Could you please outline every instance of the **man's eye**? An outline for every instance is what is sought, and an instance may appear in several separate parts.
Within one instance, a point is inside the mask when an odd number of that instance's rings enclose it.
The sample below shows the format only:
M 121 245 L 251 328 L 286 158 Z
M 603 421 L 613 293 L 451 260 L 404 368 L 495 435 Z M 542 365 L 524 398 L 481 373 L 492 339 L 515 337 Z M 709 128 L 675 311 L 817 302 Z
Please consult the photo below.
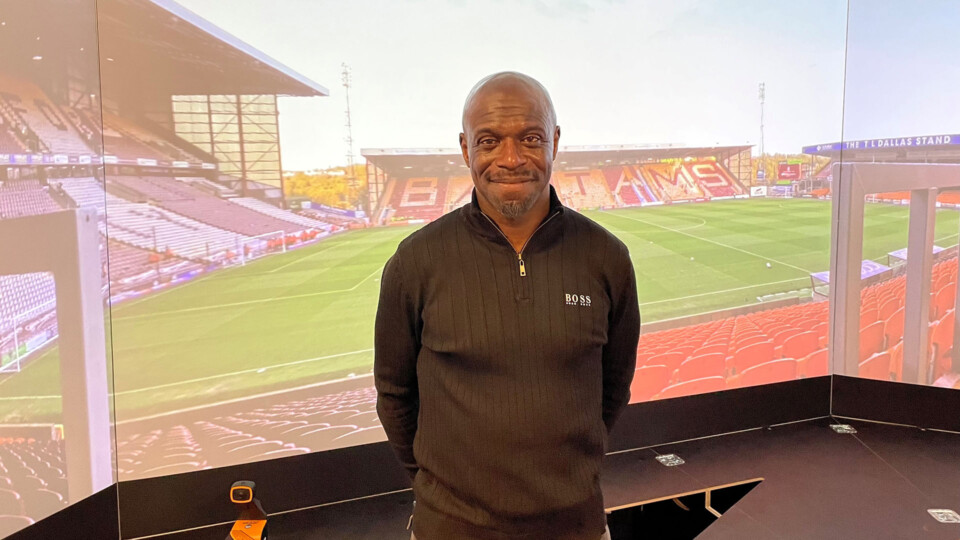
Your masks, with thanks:
M 537 135 L 529 135 L 522 139 L 526 142 L 533 143 L 537 143 L 541 141 L 541 137 Z
M 489 138 L 484 138 L 479 141 L 478 144 L 488 146 L 496 143 L 495 139 Z

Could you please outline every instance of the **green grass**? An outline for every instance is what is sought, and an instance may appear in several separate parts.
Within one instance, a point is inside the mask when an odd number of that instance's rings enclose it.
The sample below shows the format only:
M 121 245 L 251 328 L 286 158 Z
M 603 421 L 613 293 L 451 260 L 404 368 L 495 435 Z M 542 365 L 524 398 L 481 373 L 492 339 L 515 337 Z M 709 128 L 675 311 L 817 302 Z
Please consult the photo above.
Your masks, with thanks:
M 355 374 L 369 373 L 372 367 L 373 324 L 382 267 L 401 239 L 415 230 L 414 226 L 349 232 L 305 248 L 204 276 L 186 284 L 116 306 L 110 320 L 117 420 L 210 404 L 263 392 L 286 389 Z M 620 237 L 629 246 L 636 268 L 643 319 L 648 322 L 755 303 L 759 296 L 809 288 L 809 274 L 829 268 L 830 204 L 821 200 L 740 200 L 586 213 Z M 0 422 L 57 421 L 60 410 L 58 352 L 55 346 L 27 364 L 21 373 L 0 378 Z M 864 256 L 886 263 L 886 253 L 906 246 L 907 207 L 869 205 L 866 212 Z M 937 243 L 944 246 L 956 244 L 959 213 L 943 210 L 937 215 Z

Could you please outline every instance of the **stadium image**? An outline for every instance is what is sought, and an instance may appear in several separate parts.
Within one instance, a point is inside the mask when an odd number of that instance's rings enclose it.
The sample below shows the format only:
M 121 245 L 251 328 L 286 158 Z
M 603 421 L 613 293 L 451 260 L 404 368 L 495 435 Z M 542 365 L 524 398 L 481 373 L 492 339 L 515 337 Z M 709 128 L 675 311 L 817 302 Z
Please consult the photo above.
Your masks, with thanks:
M 4 12 L 3 48 L 26 52 L 0 67 L 0 233 L 6 222 L 79 208 L 96 211 L 100 242 L 100 262 L 114 425 L 116 480 L 136 480 L 384 441 L 373 384 L 373 325 L 384 264 L 403 239 L 423 225 L 470 202 L 473 184 L 458 148 L 364 148 L 355 184 L 363 189 L 362 204 L 335 207 L 289 191 L 281 156 L 279 99 L 327 99 L 329 90 L 176 4 L 165 0 L 101 0 L 94 16 L 80 0 L 48 13 L 48 0 Z M 630 403 L 828 375 L 832 165 L 845 162 L 960 163 L 960 135 L 926 137 L 915 153 L 867 144 L 860 150 L 818 144 L 797 150 L 795 163 L 780 162 L 778 179 L 757 178 L 770 164 L 754 145 L 609 145 L 561 147 L 550 179 L 563 204 L 598 222 L 628 245 L 634 265 L 643 324 Z M 18 518 L 0 523 L 0 537 L 68 506 L 70 478 L 66 465 L 72 431 L 62 408 L 61 331 L 53 273 L 0 274 L 0 515 Z M 903 382 L 904 300 L 909 192 L 870 194 L 864 215 L 859 377 Z M 914 382 L 956 388 L 960 383 L 960 365 L 952 359 L 960 194 L 946 191 L 937 198 L 928 379 Z M 76 19 L 99 23 L 99 38 L 66 31 Z M 34 52 L 26 44 L 53 42 Z

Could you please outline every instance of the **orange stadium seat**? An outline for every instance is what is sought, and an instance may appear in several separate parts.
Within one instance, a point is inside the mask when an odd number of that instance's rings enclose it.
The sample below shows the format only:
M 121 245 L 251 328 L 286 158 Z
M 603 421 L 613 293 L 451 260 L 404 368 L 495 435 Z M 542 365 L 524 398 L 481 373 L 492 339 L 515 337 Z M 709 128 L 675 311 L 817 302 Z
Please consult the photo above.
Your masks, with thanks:
M 654 399 L 665 399 L 690 395 L 720 391 L 726 389 L 726 383 L 723 377 L 717 376 L 712 376 L 678 383 L 665 388 Z
M 902 307 L 897 310 L 885 320 L 884 334 L 885 338 L 884 346 L 889 347 L 903 339 L 904 327 L 904 315 L 905 311 Z
M 897 298 L 891 298 L 881 303 L 879 310 L 879 318 L 883 319 L 887 319 L 895 312 L 900 308 L 900 300 Z
M 798 362 L 791 358 L 784 358 L 756 365 L 745 370 L 737 377 L 737 386 L 742 387 L 766 384 L 797 379 L 797 372 Z
M 667 387 L 672 371 L 667 366 L 661 365 L 648 365 L 636 368 L 630 390 L 630 403 L 634 403 L 647 401 Z
M 954 308 L 956 292 L 956 284 L 949 283 L 942 287 L 935 293 L 934 300 L 932 303 L 932 317 L 936 319 L 940 318 L 949 310 Z
M 715 352 L 692 357 L 684 361 L 677 369 L 674 376 L 673 382 L 685 381 L 712 376 L 723 376 L 725 372 L 726 355 L 722 353 Z
M 830 371 L 829 368 L 829 349 L 823 348 L 811 353 L 805 357 L 798 361 L 798 371 L 800 376 L 805 377 L 814 377 L 828 375 Z
M 884 321 L 877 321 L 861 329 L 860 335 L 860 358 L 861 362 L 865 360 L 872 355 L 878 353 L 883 349 L 884 335 Z
M 781 350 L 783 358 L 793 358 L 798 359 L 803 358 L 819 348 L 819 336 L 814 332 L 803 332 L 791 336 L 784 342 Z
M 868 378 L 882 380 L 891 380 L 891 354 L 886 351 L 879 352 L 870 356 L 859 364 L 859 377 Z
M 935 327 L 931 329 L 931 349 L 930 353 L 933 361 L 933 381 L 948 372 L 952 370 L 952 354 L 954 327 L 955 318 L 953 310 L 949 310 L 937 323 Z
M 879 320 L 879 311 L 875 309 L 866 309 L 861 312 L 860 319 L 860 328 L 861 330 L 874 323 Z
M 903 342 L 901 341 L 889 349 L 891 357 L 891 374 L 894 381 L 902 381 L 903 371 Z
M 748 345 L 736 350 L 733 355 L 732 359 L 728 364 L 728 371 L 732 374 L 739 374 L 751 367 L 774 359 L 774 347 L 772 341 L 762 341 Z
M 669 368 L 671 374 L 678 368 L 683 361 L 687 358 L 684 354 L 676 352 L 665 353 L 659 354 L 650 358 L 646 363 L 646 365 L 663 365 Z

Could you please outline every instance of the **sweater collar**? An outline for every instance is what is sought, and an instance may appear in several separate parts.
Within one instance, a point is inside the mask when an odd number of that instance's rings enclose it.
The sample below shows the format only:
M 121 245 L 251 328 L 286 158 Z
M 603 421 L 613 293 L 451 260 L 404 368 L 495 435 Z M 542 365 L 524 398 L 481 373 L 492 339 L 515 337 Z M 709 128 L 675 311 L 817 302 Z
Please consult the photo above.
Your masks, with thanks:
M 472 230 L 489 240 L 510 246 L 508 242 L 493 220 L 482 212 L 479 205 L 476 188 L 472 189 L 471 202 L 462 208 L 462 214 Z M 549 193 L 550 207 L 547 215 L 541 223 L 542 225 L 555 214 L 562 214 L 566 208 L 560 200 L 553 185 L 549 185 Z M 544 232 L 538 232 L 538 237 Z

